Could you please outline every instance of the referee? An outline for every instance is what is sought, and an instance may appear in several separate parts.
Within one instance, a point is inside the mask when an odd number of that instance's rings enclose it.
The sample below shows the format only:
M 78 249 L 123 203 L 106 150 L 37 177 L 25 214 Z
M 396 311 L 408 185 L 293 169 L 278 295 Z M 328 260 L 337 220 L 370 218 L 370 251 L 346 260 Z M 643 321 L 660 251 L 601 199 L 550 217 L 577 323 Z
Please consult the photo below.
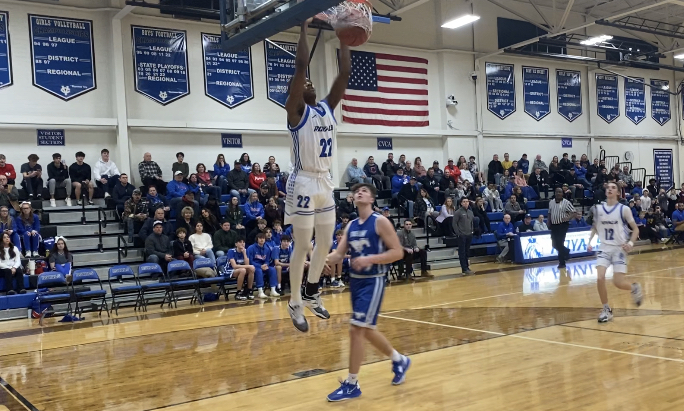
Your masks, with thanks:
M 554 200 L 550 201 L 548 214 L 549 216 L 549 224 L 551 233 L 552 245 L 558 252 L 559 263 L 558 268 L 561 269 L 566 267 L 565 263 L 569 256 L 570 250 L 565 245 L 565 239 L 569 226 L 570 219 L 573 218 L 576 212 L 571 202 L 564 198 L 563 192 L 561 188 L 556 188 L 555 193 Z

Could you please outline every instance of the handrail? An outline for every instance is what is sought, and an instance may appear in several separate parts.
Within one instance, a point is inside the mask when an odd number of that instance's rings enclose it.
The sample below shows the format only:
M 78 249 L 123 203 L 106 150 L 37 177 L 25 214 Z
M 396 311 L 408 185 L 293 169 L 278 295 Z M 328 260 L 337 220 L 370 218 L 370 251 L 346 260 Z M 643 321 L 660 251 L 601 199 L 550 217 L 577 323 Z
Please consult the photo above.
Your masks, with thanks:
M 86 211 L 87 195 L 88 191 L 86 190 L 82 192 L 81 203 L 81 210 L 82 214 L 81 218 L 81 222 L 82 226 L 87 224 Z
M 104 253 L 103 236 L 103 228 L 106 228 L 107 224 L 106 212 L 102 207 L 98 207 L 98 235 L 99 241 L 98 246 L 98 250 L 100 253 Z
M 118 264 L 122 264 L 122 255 L 125 259 L 128 255 L 128 244 L 126 240 L 122 234 L 120 234 L 119 233 L 117 243 L 118 241 L 117 250 Z M 123 242 L 123 246 L 122 248 L 122 244 Z

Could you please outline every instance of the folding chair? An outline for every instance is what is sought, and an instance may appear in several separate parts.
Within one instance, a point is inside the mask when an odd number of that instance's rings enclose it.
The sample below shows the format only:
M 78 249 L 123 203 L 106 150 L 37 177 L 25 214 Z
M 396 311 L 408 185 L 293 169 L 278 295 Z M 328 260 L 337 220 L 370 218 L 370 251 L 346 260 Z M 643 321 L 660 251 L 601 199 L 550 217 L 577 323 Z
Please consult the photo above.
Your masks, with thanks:
M 217 258 L 217 275 L 224 277 L 224 288 L 226 291 L 226 299 L 228 299 L 230 289 L 233 288 L 237 289 L 237 279 L 232 278 L 232 268 L 228 270 L 223 270 L 223 266 L 224 268 L 228 262 L 228 255 L 224 255 Z
M 134 311 L 145 306 L 142 297 L 142 288 L 138 279 L 130 266 L 124 265 L 112 266 L 108 271 L 108 282 L 111 292 L 111 308 L 114 309 L 117 315 L 119 306 L 124 303 L 128 303 L 134 301 Z M 122 300 L 116 301 L 116 297 L 120 297 Z M 131 299 L 135 296 L 135 300 Z
M 181 260 L 174 260 L 168 263 L 167 273 L 173 297 L 174 305 L 177 309 L 177 302 L 180 298 L 176 295 L 178 291 L 187 291 L 192 290 L 193 292 L 190 298 L 190 302 L 198 301 L 200 305 L 203 305 L 203 301 L 200 289 L 199 282 L 196 277 L 194 272 L 191 268 L 187 261 Z M 180 278 L 174 279 L 174 275 L 183 272 L 189 272 L 191 276 L 190 278 Z
M 173 291 L 170 284 L 167 280 L 160 266 L 155 263 L 144 263 L 139 265 L 138 270 L 138 277 L 141 287 L 141 298 L 143 305 L 143 310 L 147 312 L 147 305 L 150 300 L 161 298 L 161 303 L 160 307 L 161 309 L 168 300 L 169 307 L 174 299 Z M 144 282 L 145 280 L 150 281 L 155 281 L 158 277 L 160 281 L 154 282 Z
M 208 287 L 212 285 L 218 285 L 219 291 L 224 297 L 227 302 L 228 298 L 228 294 L 225 288 L 226 278 L 221 275 L 217 275 L 216 277 L 204 278 L 198 278 L 200 290 L 203 287 Z M 201 268 L 209 268 L 216 269 L 212 262 L 209 258 L 196 258 L 193 263 L 193 271 Z
M 55 314 L 57 311 L 52 308 L 52 304 L 67 304 L 66 314 L 70 314 L 71 310 L 72 295 L 68 287 L 64 274 L 57 272 L 49 272 L 38 275 L 37 284 L 37 300 L 41 310 L 38 324 L 43 325 L 43 318 L 48 314 Z M 65 289 L 54 293 L 49 293 L 48 288 L 62 287 Z M 46 309 L 42 309 L 43 305 L 47 305 Z M 44 291 L 40 292 L 42 288 Z
M 74 291 L 74 297 L 76 305 L 73 313 L 79 318 L 87 309 L 90 312 L 98 311 L 99 316 L 104 308 L 109 318 L 109 309 L 106 300 L 106 291 L 103 286 L 98 274 L 94 269 L 90 268 L 75 270 L 72 274 L 72 288 Z M 76 291 L 74 287 L 79 285 L 91 287 L 90 291 Z M 82 307 L 80 303 L 89 303 L 86 307 Z M 100 301 L 98 305 L 96 301 Z

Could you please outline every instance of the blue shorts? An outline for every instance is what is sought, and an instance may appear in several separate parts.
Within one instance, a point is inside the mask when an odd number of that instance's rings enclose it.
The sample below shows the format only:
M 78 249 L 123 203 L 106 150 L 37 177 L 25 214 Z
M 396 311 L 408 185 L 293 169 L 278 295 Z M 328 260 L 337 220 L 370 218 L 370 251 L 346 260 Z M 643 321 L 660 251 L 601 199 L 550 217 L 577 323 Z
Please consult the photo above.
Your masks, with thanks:
M 350 321 L 352 325 L 374 329 L 377 323 L 377 319 L 384 294 L 385 280 L 385 276 L 379 276 L 360 279 L 352 277 L 349 283 L 351 292 L 352 306 L 353 312 Z

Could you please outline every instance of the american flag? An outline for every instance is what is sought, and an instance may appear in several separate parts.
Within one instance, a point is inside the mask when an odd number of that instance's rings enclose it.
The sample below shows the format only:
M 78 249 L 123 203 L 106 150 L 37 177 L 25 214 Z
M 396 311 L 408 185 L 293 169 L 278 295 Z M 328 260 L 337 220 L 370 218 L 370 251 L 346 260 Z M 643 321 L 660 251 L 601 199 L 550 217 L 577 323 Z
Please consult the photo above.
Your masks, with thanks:
M 429 127 L 428 96 L 428 60 L 420 58 L 380 53 L 351 51 L 352 71 L 347 90 L 342 102 L 342 113 L 344 122 L 353 124 L 378 125 L 397 127 Z

